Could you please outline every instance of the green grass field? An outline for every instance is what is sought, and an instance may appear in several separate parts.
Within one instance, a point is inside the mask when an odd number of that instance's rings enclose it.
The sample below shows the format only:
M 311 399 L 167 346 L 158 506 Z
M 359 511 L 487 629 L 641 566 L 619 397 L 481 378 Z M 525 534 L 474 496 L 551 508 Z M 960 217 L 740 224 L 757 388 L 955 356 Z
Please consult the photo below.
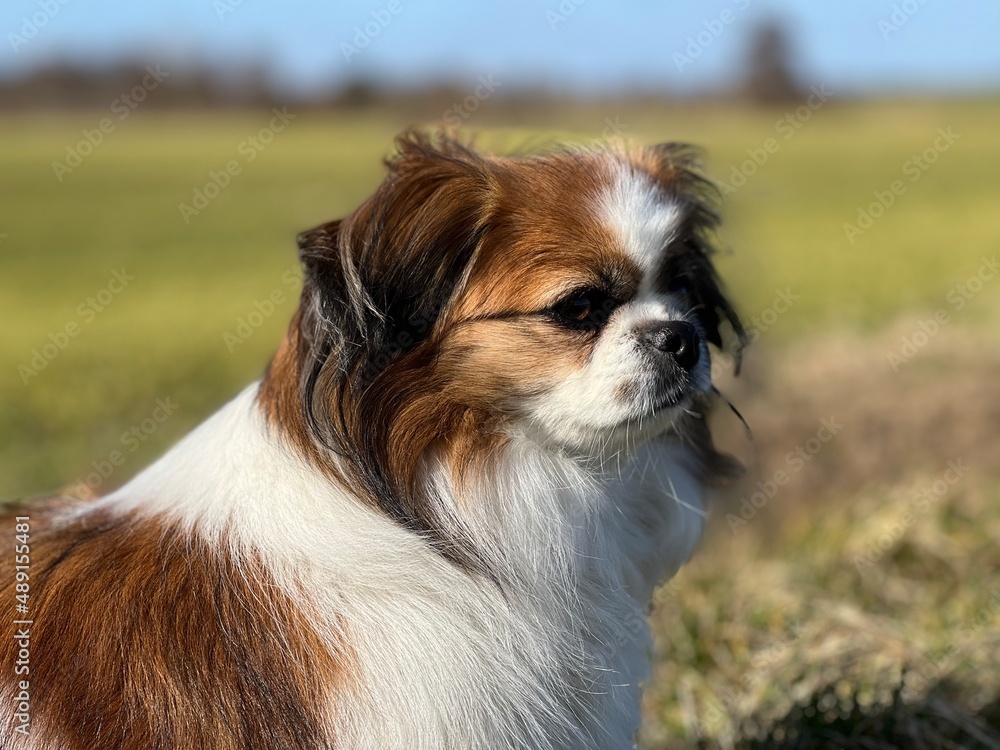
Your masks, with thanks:
M 759 338 L 742 383 L 725 382 L 758 435 L 748 448 L 732 420 L 721 420 L 723 440 L 751 459 L 750 479 L 716 504 L 715 528 L 693 563 L 663 594 L 657 611 L 658 679 L 648 698 L 647 746 L 743 746 L 759 730 L 802 747 L 874 746 L 821 738 L 867 723 L 884 747 L 911 747 L 905 727 L 967 746 L 1000 747 L 996 678 L 976 666 L 1000 656 L 991 596 L 1000 591 L 997 376 L 1000 282 L 988 280 L 958 308 L 950 299 L 999 249 L 1000 101 L 957 101 L 833 102 L 801 112 L 716 105 L 585 105 L 516 122 L 486 108 L 469 120 L 484 145 L 516 147 L 555 137 L 581 142 L 599 137 L 610 119 L 639 141 L 680 140 L 704 146 L 709 174 L 726 182 L 750 158 L 745 183 L 725 198 L 720 269 L 747 318 L 758 318 Z M 338 115 L 301 112 L 259 152 L 240 145 L 269 122 L 270 114 L 163 114 L 139 109 L 59 181 L 52 166 L 108 113 L 0 119 L 0 318 L 0 497 L 13 497 L 78 486 L 117 449 L 126 457 L 97 491 L 121 484 L 263 370 L 295 307 L 295 232 L 344 214 L 376 186 L 392 136 L 409 123 L 396 114 L 378 111 Z M 724 517 L 830 414 L 846 416 L 848 428 L 737 534 Z M 862 576 L 853 557 L 905 510 L 915 487 L 937 480 L 949 459 L 968 461 L 971 472 L 927 513 L 920 514 Z M 949 322 L 896 373 L 886 359 L 939 308 L 948 311 Z M 233 159 L 241 170 L 196 216 L 182 217 L 180 208 Z M 843 228 L 899 181 L 891 206 L 851 243 Z M 904 671 L 958 643 L 924 689 L 904 690 Z M 776 316 L 767 311 L 783 289 L 798 297 L 789 311 Z M 150 420 L 158 398 L 178 406 L 161 425 Z

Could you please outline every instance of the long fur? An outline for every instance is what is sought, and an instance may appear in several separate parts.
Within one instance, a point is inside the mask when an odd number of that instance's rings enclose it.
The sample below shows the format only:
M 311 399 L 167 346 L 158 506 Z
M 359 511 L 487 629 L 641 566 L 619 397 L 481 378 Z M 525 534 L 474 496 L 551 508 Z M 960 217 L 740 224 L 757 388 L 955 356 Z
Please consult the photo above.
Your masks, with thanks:
M 647 609 L 654 588 L 688 560 L 704 527 L 703 486 L 712 476 L 733 466 L 713 448 L 705 419 L 712 400 L 707 343 L 721 344 L 723 320 L 740 339 L 743 331 L 710 263 L 710 238 L 717 219 L 689 151 L 674 146 L 549 154 L 508 160 L 482 154 L 457 141 L 414 133 L 401 136 L 384 184 L 351 215 L 300 235 L 305 281 L 300 308 L 267 373 L 125 487 L 92 503 L 55 502 L 10 513 L 32 517 L 31 727 L 26 736 L 12 715 L 0 728 L 0 748 L 271 748 L 596 750 L 633 747 L 640 720 L 640 691 L 649 671 Z M 632 331 L 651 322 L 684 321 L 697 328 L 704 356 L 687 371 L 637 345 Z M 558 318 L 565 298 L 587 283 L 617 301 L 575 328 Z M 9 707 L 20 688 L 10 671 L 0 678 L 0 695 Z M 3 632 L 4 664 L 18 657 L 12 632 Z M 664 393 L 676 407 L 655 406 Z M 0 595 L 14 598 L 13 582 Z

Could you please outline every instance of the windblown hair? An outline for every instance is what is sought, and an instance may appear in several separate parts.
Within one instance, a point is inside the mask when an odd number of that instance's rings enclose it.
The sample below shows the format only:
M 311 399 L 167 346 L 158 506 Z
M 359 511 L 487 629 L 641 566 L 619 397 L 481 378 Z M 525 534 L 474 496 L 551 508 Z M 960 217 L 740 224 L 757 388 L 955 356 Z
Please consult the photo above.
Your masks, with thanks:
M 285 346 L 272 365 L 260 395 L 272 414 L 319 464 L 365 495 L 372 506 L 412 531 L 424 535 L 450 560 L 482 569 L 476 551 L 464 544 L 460 519 L 442 517 L 446 510 L 420 478 L 422 465 L 436 452 L 451 456 L 457 476 L 503 448 L 503 426 L 512 413 L 505 387 L 480 376 L 469 384 L 467 374 L 442 364 L 450 333 L 471 321 L 456 312 L 457 300 L 473 285 L 503 285 L 491 260 L 526 239 L 511 217 L 533 208 L 521 191 L 527 173 L 556 201 L 557 219 L 583 233 L 576 205 L 558 206 L 566 187 L 594 194 L 600 185 L 571 168 L 580 155 L 571 150 L 504 160 L 486 156 L 454 137 L 411 130 L 396 139 L 396 153 L 387 160 L 388 176 L 371 197 L 344 219 L 328 222 L 299 235 L 298 244 L 305 277 L 301 303 Z M 684 216 L 676 240 L 681 246 L 659 269 L 663 289 L 682 288 L 708 341 L 721 348 L 724 322 L 730 323 L 738 356 L 747 337 L 740 319 L 724 293 L 711 259 L 718 220 L 716 188 L 701 174 L 695 149 L 672 142 L 643 150 L 610 145 L 605 155 L 647 172 Z M 700 455 L 705 477 L 726 477 L 738 472 L 739 464 L 714 450 L 705 417 L 712 399 L 701 397 L 674 429 Z M 288 377 L 299 382 L 298 396 L 290 401 L 284 396 Z M 539 253 L 548 250 L 548 238 L 535 226 Z M 462 353 L 452 349 L 445 358 L 451 362 Z

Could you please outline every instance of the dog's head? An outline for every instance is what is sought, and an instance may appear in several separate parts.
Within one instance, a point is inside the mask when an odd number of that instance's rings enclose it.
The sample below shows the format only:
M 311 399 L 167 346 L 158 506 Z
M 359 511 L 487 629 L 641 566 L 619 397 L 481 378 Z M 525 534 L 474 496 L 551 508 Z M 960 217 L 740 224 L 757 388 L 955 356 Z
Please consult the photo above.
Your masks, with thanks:
M 710 186 L 699 175 L 689 150 L 674 144 L 629 149 L 569 150 L 518 159 L 484 155 L 453 139 L 411 133 L 400 137 L 384 183 L 350 216 L 303 233 L 298 240 L 305 271 L 303 299 L 290 336 L 272 367 L 295 375 L 296 394 L 270 392 L 273 401 L 287 404 L 283 422 L 294 422 L 300 404 L 299 438 L 317 455 L 331 449 L 354 487 L 362 487 L 385 509 L 413 527 L 427 529 L 420 505 L 422 467 L 431 453 L 447 462 L 457 482 L 469 470 L 490 460 L 515 434 L 582 458 L 620 449 L 668 430 L 689 435 L 707 457 L 712 453 L 702 414 L 712 388 L 709 344 L 721 346 L 725 321 L 741 341 L 744 332 L 710 261 L 709 237 L 717 221 Z

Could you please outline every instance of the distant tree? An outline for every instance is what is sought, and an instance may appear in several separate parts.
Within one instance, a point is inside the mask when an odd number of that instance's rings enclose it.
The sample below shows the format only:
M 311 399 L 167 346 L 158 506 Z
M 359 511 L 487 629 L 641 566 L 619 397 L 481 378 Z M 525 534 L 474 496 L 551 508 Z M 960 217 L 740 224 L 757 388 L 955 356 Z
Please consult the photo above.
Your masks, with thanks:
M 373 106 L 381 100 L 382 94 L 377 83 L 366 78 L 353 78 L 339 92 L 334 100 L 337 105 L 348 108 L 361 108 Z
M 805 96 L 795 73 L 794 51 L 787 28 L 775 19 L 759 25 L 751 33 L 746 68 L 744 87 L 745 94 L 751 99 L 763 104 L 778 104 L 801 100 Z

